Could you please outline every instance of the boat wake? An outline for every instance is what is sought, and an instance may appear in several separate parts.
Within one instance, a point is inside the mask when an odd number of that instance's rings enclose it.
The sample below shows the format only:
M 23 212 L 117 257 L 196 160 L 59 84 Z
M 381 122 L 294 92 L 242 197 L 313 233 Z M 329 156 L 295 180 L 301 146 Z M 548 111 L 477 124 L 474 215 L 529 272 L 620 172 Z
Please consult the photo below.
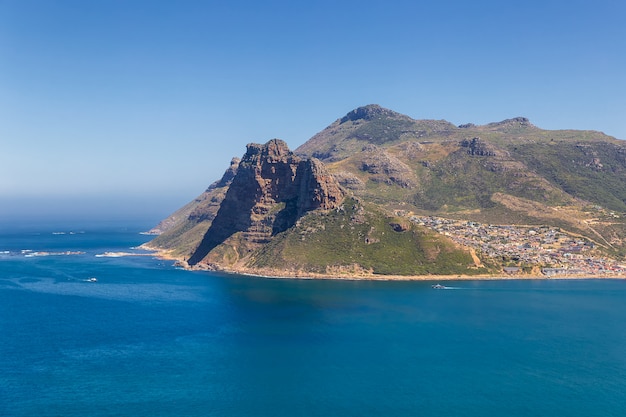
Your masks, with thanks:
M 446 290 L 459 290 L 463 289 L 462 287 L 458 287 L 446 286 L 439 284 L 435 284 L 431 286 L 433 289 Z

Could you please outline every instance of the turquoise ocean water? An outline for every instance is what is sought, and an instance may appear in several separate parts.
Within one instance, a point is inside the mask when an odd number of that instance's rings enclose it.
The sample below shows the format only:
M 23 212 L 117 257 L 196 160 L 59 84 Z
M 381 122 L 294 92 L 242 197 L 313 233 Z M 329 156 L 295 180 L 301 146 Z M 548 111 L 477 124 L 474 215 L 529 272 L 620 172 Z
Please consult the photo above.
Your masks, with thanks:
M 473 281 L 445 283 L 452 289 L 434 290 L 431 282 L 390 282 L 287 280 L 267 279 L 183 271 L 152 257 L 95 257 L 107 251 L 125 251 L 149 239 L 136 230 L 111 227 L 105 230 L 47 230 L 0 232 L 0 416 L 512 416 L 626 416 L 626 280 L 529 281 Z M 38 251 L 54 253 L 48 256 L 26 256 Z M 76 250 L 83 254 L 57 254 Z

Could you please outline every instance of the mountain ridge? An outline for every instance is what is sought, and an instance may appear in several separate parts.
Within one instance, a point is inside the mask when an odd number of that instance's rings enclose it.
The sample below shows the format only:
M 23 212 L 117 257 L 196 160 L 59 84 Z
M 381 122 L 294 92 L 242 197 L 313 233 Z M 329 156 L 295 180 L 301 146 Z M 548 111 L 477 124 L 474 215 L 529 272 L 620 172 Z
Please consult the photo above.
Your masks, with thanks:
M 626 147 L 623 142 L 599 132 L 568 130 L 548 131 L 535 126 L 523 116 L 483 125 L 466 124 L 458 126 L 444 120 L 417 120 L 377 105 L 366 105 L 348 112 L 292 152 L 283 141 L 274 139 L 263 145 L 251 144 L 237 166 L 230 171 L 232 175 L 199 199 L 192 209 L 178 214 L 178 223 L 147 245 L 155 249 L 171 251 L 174 257 L 192 266 L 259 274 L 281 275 L 336 274 L 340 271 L 368 276 L 440 274 L 445 273 L 467 275 L 502 273 L 504 265 L 512 265 L 529 271 L 564 264 L 573 272 L 581 263 L 566 262 L 560 245 L 547 240 L 544 253 L 556 250 L 559 256 L 536 255 L 535 260 L 514 254 L 500 254 L 494 257 L 492 251 L 464 241 L 447 232 L 437 232 L 435 246 L 446 249 L 441 258 L 426 256 L 428 244 L 418 236 L 438 230 L 429 222 L 410 220 L 431 216 L 453 222 L 466 221 L 476 223 L 548 228 L 566 236 L 578 236 L 590 259 L 605 256 L 616 264 L 626 253 L 626 172 Z M 319 196 L 334 195 L 333 205 L 312 206 L 309 210 L 296 209 L 297 199 L 289 187 L 311 181 L 299 192 Z M 245 225 L 220 234 L 215 207 L 219 211 L 240 214 Z M 254 197 L 244 205 L 241 198 L 229 203 L 227 198 L 236 183 Z M 253 223 L 265 231 L 262 239 L 254 242 L 248 229 Z M 366 230 L 347 213 L 359 213 L 373 231 Z M 458 260 L 450 270 L 442 267 L 446 255 Z M 250 184 L 268 188 L 268 192 L 249 192 Z M 276 162 L 290 165 L 288 178 L 278 173 L 285 169 Z M 403 260 L 392 267 L 382 267 L 393 257 Z M 190 213 L 204 211 L 212 214 L 201 220 Z M 305 175 L 294 167 L 303 164 L 311 168 Z M 534 244 L 529 239 L 513 250 L 523 254 L 522 246 Z M 256 220 L 250 220 L 250 207 L 257 207 Z M 295 254 L 292 247 L 298 247 L 308 255 Z M 306 224 L 316 237 L 310 240 Z M 342 246 L 333 245 L 332 239 L 343 242 Z M 211 245 L 206 245 L 207 236 L 213 236 Z M 327 235 L 324 230 L 335 230 L 334 236 Z M 352 201 L 349 211 L 344 201 Z M 390 224 L 405 225 L 396 229 Z M 568 240 L 559 234 L 562 243 Z

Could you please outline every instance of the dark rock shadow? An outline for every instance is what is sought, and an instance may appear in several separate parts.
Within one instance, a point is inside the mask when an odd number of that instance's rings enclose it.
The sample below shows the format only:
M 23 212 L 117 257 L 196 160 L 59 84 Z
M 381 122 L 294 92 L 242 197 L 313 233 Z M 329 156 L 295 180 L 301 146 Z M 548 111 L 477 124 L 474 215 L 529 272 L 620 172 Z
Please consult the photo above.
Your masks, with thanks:
M 296 222 L 298 218 L 298 213 L 297 200 L 293 199 L 285 202 L 286 204 L 282 210 L 276 214 L 272 229 L 272 237 L 292 227 Z
M 195 265 L 200 262 L 216 247 L 225 241 L 229 237 L 238 232 L 248 230 L 251 224 L 250 212 L 256 203 L 256 197 L 261 192 L 257 185 L 256 189 L 250 189 L 250 184 L 256 184 L 256 181 L 249 181 L 245 172 L 243 172 L 236 176 L 223 201 L 210 227 L 204 236 L 201 242 L 188 261 L 189 265 Z

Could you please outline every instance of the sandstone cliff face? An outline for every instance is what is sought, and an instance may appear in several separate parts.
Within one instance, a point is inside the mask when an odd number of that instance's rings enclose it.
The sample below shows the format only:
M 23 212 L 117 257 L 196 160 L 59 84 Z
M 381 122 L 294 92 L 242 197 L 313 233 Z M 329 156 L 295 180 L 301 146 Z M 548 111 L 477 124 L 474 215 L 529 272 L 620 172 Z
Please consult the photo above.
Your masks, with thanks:
M 264 145 L 256 144 L 248 144 L 246 153 L 240 161 L 235 175 L 217 214 L 199 246 L 188 261 L 191 266 L 200 263 L 211 263 L 213 259 L 205 259 L 210 252 L 236 233 L 241 232 L 238 251 L 243 256 L 268 241 L 275 235 L 294 225 L 298 218 L 308 211 L 317 209 L 326 210 L 338 207 L 344 197 L 344 193 L 333 176 L 328 173 L 322 163 L 315 159 L 302 159 L 291 152 L 283 140 L 273 139 Z

